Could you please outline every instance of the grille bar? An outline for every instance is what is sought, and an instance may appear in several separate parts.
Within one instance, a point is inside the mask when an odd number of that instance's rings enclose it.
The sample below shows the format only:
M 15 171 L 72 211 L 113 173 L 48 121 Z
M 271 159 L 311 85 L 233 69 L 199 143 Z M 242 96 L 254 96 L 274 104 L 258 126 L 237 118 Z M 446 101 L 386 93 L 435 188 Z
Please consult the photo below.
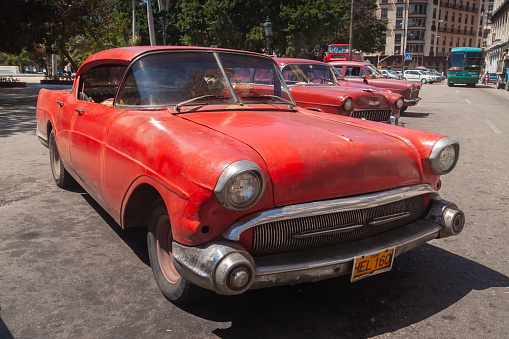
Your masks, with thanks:
M 256 256 L 283 253 L 333 245 L 362 239 L 394 229 L 417 220 L 424 212 L 424 200 L 423 195 L 399 201 L 370 208 L 283 220 L 263 224 L 253 228 L 252 255 Z
M 363 119 L 372 121 L 383 122 L 388 122 L 390 119 L 391 114 L 392 116 L 392 109 L 384 110 L 379 110 L 381 109 L 377 110 L 356 110 L 352 111 L 350 115 L 351 117 Z

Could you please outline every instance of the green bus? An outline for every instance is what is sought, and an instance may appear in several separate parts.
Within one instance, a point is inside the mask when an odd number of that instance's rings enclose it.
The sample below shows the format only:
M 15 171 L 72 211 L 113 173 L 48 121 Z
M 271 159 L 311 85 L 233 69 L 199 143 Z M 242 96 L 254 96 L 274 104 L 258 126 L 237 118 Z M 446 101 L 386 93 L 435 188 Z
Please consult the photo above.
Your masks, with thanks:
M 483 58 L 482 49 L 479 48 L 463 47 L 452 48 L 448 58 L 447 83 L 450 87 L 456 84 L 465 84 L 469 87 L 475 87 L 479 80 Z

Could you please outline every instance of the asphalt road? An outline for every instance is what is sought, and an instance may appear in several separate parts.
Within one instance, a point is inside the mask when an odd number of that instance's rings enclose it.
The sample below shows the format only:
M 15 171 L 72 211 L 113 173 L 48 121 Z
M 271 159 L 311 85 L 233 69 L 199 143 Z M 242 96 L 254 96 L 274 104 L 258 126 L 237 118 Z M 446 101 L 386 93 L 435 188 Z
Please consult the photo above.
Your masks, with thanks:
M 407 112 L 400 121 L 407 127 L 445 134 L 461 143 L 461 158 L 455 170 L 442 178 L 441 196 L 456 203 L 465 212 L 467 223 L 461 236 L 434 241 L 397 258 L 392 271 L 352 284 L 344 277 L 316 283 L 251 291 L 232 297 L 213 295 L 194 306 L 175 307 L 160 294 L 148 263 L 144 231 L 139 229 L 124 231 L 81 189 L 70 191 L 58 189 L 51 179 L 48 152 L 35 137 L 35 104 L 0 104 L 0 338 L 249 338 L 500 338 L 507 337 L 507 320 L 509 316 L 509 214 L 507 210 L 509 206 L 509 92 L 482 85 L 474 89 L 458 86 L 451 88 L 442 83 L 423 86 L 421 103 Z

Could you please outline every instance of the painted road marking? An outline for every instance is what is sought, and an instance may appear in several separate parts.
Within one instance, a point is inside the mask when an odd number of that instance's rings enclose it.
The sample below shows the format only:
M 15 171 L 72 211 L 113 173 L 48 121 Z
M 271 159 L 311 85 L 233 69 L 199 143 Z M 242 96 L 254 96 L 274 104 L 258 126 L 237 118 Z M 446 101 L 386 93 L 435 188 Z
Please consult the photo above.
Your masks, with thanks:
M 458 93 L 460 93 L 460 91 L 458 90 L 455 91 Z
M 467 99 L 465 99 L 467 103 L 472 104 L 472 102 L 471 102 Z
M 495 133 L 500 134 L 501 134 L 500 130 L 499 130 L 487 119 L 485 119 L 485 121 L 488 125 Z

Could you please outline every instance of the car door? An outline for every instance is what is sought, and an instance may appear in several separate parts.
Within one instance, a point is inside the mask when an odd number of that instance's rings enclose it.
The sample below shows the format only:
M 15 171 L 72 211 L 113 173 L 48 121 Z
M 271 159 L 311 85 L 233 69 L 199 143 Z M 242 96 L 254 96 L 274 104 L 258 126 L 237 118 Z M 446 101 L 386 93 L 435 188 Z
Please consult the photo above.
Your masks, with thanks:
M 86 186 L 87 191 L 96 199 L 101 201 L 104 195 L 103 184 L 103 156 L 109 123 L 123 111 L 112 107 L 107 99 L 112 101 L 116 88 L 126 66 L 119 67 L 115 65 L 102 65 L 91 68 L 79 78 L 78 97 L 71 128 L 70 147 L 71 160 L 75 171 Z

